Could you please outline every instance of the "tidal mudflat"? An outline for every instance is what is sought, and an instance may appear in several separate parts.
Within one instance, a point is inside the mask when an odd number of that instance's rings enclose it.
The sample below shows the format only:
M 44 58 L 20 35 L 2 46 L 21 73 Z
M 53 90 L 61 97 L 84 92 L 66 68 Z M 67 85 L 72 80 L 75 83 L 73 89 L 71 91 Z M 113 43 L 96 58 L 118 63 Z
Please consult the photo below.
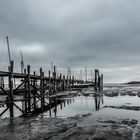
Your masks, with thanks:
M 32 139 L 45 140 L 43 139 L 50 140 L 76 140 L 74 139 L 89 140 L 139 140 L 140 138 L 140 117 L 139 119 L 140 113 L 140 96 L 139 98 L 140 85 L 116 85 L 108 86 L 108 85 L 104 87 L 104 91 L 103 96 L 96 96 L 92 89 L 83 90 L 82 92 L 79 92 L 77 96 L 68 97 L 66 98 L 56 99 L 56 106 L 49 111 L 38 115 L 33 117 L 21 118 L 14 118 L 12 119 L 8 118 L 4 118 L 0 120 L 1 125 L 0 126 L 0 139 L 15 140 L 23 139 L 24 140 Z M 62 100 L 62 104 L 57 104 L 57 100 Z

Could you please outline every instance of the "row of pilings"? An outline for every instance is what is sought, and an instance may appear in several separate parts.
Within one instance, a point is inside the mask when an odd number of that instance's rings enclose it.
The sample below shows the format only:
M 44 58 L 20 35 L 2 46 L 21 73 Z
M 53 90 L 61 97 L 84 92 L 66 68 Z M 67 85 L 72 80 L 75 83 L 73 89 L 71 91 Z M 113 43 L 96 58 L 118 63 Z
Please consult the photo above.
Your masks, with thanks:
M 30 65 L 27 65 L 27 69 L 24 70 L 24 73 L 15 73 L 13 72 L 14 66 L 14 62 L 12 61 L 11 60 L 9 68 L 9 72 L 4 72 L 0 71 L 0 76 L 3 80 L 7 76 L 9 87 L 7 90 L 4 86 L 4 81 L 2 85 L 1 83 L 0 90 L 0 94 L 6 95 L 6 100 L 4 101 L 6 105 L 6 108 L 0 114 L 1 117 L 8 109 L 10 113 L 10 117 L 14 117 L 14 108 L 16 108 L 21 112 L 22 116 L 27 116 L 31 114 L 37 114 L 42 112 L 48 109 L 50 109 L 50 106 L 53 105 L 53 98 L 63 95 L 65 91 L 71 90 L 75 83 L 84 83 L 83 81 L 74 79 L 74 76 L 66 76 L 62 74 L 58 75 L 56 73 L 56 68 L 54 65 L 54 71 L 51 77 L 51 71 L 48 71 L 48 77 L 45 76 L 43 71 L 41 67 L 40 70 L 40 74 L 38 75 L 37 76 L 35 70 L 32 75 L 31 73 L 31 69 Z M 92 81 L 92 85 L 93 85 L 95 90 L 102 90 L 103 86 L 103 75 L 99 76 L 99 72 L 96 68 L 95 73 L 95 79 L 94 84 Z M 16 83 L 16 80 L 21 82 L 15 88 L 14 83 Z M 22 107 L 15 103 L 18 102 L 22 102 Z M 22 98 L 20 99 L 16 99 L 15 97 L 17 96 L 22 96 Z M 91 83 L 87 81 L 87 83 Z M 61 94 L 59 93 L 63 93 L 63 94 Z

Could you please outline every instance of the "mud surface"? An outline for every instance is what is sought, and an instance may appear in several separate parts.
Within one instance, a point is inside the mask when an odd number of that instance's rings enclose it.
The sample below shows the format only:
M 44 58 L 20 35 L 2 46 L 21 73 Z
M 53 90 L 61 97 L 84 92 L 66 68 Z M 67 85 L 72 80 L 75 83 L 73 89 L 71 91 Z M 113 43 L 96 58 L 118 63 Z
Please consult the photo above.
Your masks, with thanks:
M 131 110 L 136 111 L 140 111 L 140 106 L 129 106 L 124 105 L 120 106 L 104 106 L 104 108 L 109 108 L 120 109 Z
M 1 121 L 0 132 L 0 139 L 3 140 L 37 140 L 78 140 L 76 139 L 85 140 L 139 140 L 140 138 L 139 131 L 140 133 L 140 126 L 137 125 L 138 121 L 136 120 L 130 120 L 128 119 L 116 121 L 110 120 L 100 120 L 99 118 L 98 122 L 102 125 L 94 125 L 94 123 L 92 123 L 88 126 L 80 126 L 79 124 L 86 119 L 91 116 L 90 112 L 89 114 L 77 115 L 76 116 L 64 119 L 54 118 L 43 118 L 45 117 L 39 118 L 36 117 L 32 118 L 22 118 L 6 119 L 0 120 Z
M 51 116 L 50 111 L 31 118 L 30 117 L 26 118 L 14 118 L 12 119 L 8 118 L 0 119 L 0 140 L 79 140 L 136 140 L 140 140 L 140 118 L 139 120 L 140 112 L 140 100 L 139 96 L 133 96 L 134 94 L 138 95 L 140 88 L 127 87 L 127 88 L 123 86 L 119 87 L 109 87 L 105 92 L 103 97 L 97 96 L 93 96 L 93 90 L 84 91 L 79 93 L 78 97 L 74 97 L 65 99 L 65 102 L 55 108 L 51 109 Z

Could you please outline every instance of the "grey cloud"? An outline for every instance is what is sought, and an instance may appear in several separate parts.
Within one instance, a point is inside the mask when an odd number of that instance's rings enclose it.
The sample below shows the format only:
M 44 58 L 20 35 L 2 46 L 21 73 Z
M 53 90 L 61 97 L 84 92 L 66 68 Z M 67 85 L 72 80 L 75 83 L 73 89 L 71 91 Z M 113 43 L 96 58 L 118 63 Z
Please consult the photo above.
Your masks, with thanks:
M 38 44 L 44 48 L 44 52 L 42 54 L 38 53 L 30 52 L 30 55 L 23 50 L 24 57 L 26 62 L 38 67 L 40 65 L 48 65 L 52 61 L 62 68 L 69 66 L 80 69 L 82 66 L 87 65 L 93 67 L 99 67 L 105 71 L 106 77 L 110 77 L 110 73 L 106 73 L 106 69 L 112 68 L 125 67 L 125 66 L 134 67 L 139 65 L 140 57 L 139 58 L 140 46 L 139 48 L 140 40 L 140 20 L 139 9 L 140 1 L 123 0 L 106 0 L 108 1 L 100 0 L 102 1 L 94 0 L 70 0 L 72 1 L 58 0 L 55 1 L 49 0 L 36 1 L 32 0 L 21 0 L 23 1 L 16 0 L 8 1 L 10 0 L 0 1 L 0 35 L 3 36 L 9 35 L 10 39 L 12 56 L 19 65 L 19 50 L 23 47 L 30 47 L 34 48 L 34 44 Z M 118 81 L 118 78 L 112 76 L 112 81 Z M 119 71 L 118 76 L 123 77 Z M 107 78 L 110 79 L 111 82 L 111 78 Z

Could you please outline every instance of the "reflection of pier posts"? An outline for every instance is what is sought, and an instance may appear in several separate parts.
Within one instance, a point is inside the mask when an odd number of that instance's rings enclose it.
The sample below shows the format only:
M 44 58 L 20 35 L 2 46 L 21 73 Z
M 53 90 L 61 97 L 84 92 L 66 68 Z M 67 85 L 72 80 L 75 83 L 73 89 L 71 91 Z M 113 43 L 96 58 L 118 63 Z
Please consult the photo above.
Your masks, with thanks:
M 96 94 L 94 98 L 95 98 L 95 110 L 96 110 L 100 109 L 98 107 L 98 99 L 96 98 L 98 98 Z
M 101 74 L 100 81 L 100 91 L 103 91 L 103 74 Z
M 66 101 L 64 99 L 64 108 L 66 105 Z
M 101 102 L 103 104 L 104 103 L 103 100 L 103 96 L 97 95 L 94 96 L 95 102 L 95 110 L 99 110 L 100 108 Z
M 0 77 L 0 88 L 1 86 L 4 90 L 4 77 L 2 77 L 4 76 Z
M 60 107 L 61 111 L 63 109 L 62 102 L 62 98 L 61 100 Z
M 57 115 L 57 98 L 53 99 L 55 100 L 55 110 L 54 108 L 55 118 Z

